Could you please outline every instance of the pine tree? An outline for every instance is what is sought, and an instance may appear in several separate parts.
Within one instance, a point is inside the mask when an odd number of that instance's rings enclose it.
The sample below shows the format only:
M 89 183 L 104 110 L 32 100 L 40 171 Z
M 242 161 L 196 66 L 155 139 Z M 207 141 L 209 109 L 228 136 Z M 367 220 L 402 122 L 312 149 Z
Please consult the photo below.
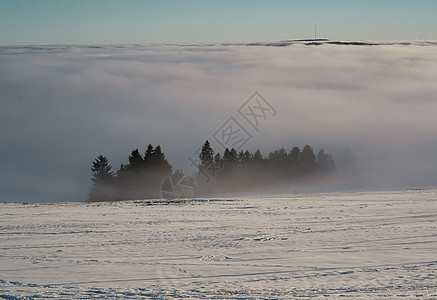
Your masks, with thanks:
M 101 155 L 100 155 L 93 161 L 91 171 L 92 169 L 92 179 L 91 179 L 94 184 L 112 184 L 115 176 L 113 172 L 111 171 L 112 167 L 111 165 L 110 167 L 108 160 L 105 156 Z
M 146 150 L 144 157 L 144 165 L 146 170 L 148 170 L 152 169 L 155 162 L 155 152 L 154 148 L 152 144 L 149 144 Z
M 261 164 L 263 162 L 264 158 L 259 149 L 257 149 L 253 156 L 254 162 L 258 164 Z
M 238 154 L 234 148 L 233 147 L 230 151 L 228 148 L 226 148 L 223 155 L 223 162 L 224 168 L 228 170 L 232 169 L 236 167 L 238 162 Z
M 214 161 L 215 169 L 218 170 L 222 169 L 223 167 L 223 161 L 219 152 L 217 152 L 217 153 L 214 157 Z
M 300 147 L 293 147 L 291 151 L 289 152 L 288 157 L 290 162 L 294 165 L 298 165 L 298 164 L 302 159 L 302 154 L 299 148 Z
M 317 155 L 317 167 L 319 172 L 322 173 L 329 173 L 335 171 L 335 164 L 333 159 L 331 155 L 330 154 L 326 154 L 322 148 Z
M 307 174 L 315 171 L 317 163 L 316 162 L 316 158 L 313 151 L 312 147 L 308 145 L 307 145 L 303 148 L 302 153 L 302 162 L 303 172 Z
M 128 159 L 129 161 L 128 169 L 136 172 L 141 170 L 144 166 L 144 160 L 138 149 L 134 149 Z
M 111 200 L 113 193 L 114 186 L 115 180 L 115 174 L 111 171 L 112 167 L 109 164 L 108 160 L 104 155 L 100 155 L 92 162 L 92 177 L 91 179 L 93 183 L 89 196 L 89 201 L 94 201 Z
M 249 165 L 253 162 L 253 155 L 249 152 L 251 151 L 246 150 L 246 151 L 243 152 L 243 151 L 240 152 L 241 154 L 239 159 L 241 164 L 243 167 L 247 167 Z
M 238 165 L 239 164 L 238 153 L 235 148 L 232 148 L 230 151 L 230 155 L 232 163 L 234 167 Z
M 208 140 L 206 140 L 202 147 L 202 148 L 201 152 L 199 156 L 201 164 L 201 167 L 206 168 L 214 163 L 214 152 Z
M 156 165 L 156 170 L 162 173 L 167 174 L 171 173 L 172 171 L 172 167 L 167 160 L 164 153 L 163 153 L 160 145 L 157 145 L 154 150 L 154 158 Z

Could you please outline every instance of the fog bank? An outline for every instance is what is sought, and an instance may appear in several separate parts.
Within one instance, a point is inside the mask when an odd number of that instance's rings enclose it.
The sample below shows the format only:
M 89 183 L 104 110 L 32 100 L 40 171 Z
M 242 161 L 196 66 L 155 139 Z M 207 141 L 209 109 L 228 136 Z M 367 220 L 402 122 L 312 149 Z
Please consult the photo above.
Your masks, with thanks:
M 160 144 L 173 168 L 180 168 L 188 173 L 193 171 L 188 159 L 208 138 L 222 154 L 222 146 L 212 137 L 231 116 L 252 136 L 242 148 L 253 151 L 259 148 L 264 155 L 282 146 L 288 149 L 309 144 L 333 154 L 337 162 L 347 147 L 355 154 L 366 187 L 409 187 L 437 185 L 436 135 L 437 89 L 437 53 L 435 44 L 387 43 L 364 46 L 327 44 L 316 46 L 295 43 L 285 47 L 237 45 L 159 45 L 0 47 L 0 134 L 1 140 L 0 201 L 85 201 L 90 185 L 91 163 L 98 154 L 107 155 L 114 169 L 127 162 L 127 153 L 138 147 L 143 153 L 148 143 Z M 237 111 L 257 91 L 276 112 L 260 120 L 256 129 Z

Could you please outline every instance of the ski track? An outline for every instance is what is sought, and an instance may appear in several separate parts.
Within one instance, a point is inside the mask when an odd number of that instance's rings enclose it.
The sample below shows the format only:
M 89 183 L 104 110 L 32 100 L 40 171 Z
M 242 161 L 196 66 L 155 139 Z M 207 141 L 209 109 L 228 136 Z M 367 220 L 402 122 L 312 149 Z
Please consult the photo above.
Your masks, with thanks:
M 196 199 L 172 203 L 168 201 L 133 201 L 100 203 L 0 204 L 0 299 L 17 299 L 40 298 L 48 299 L 95 298 L 107 299 L 124 298 L 178 299 L 183 298 L 214 299 L 270 299 L 343 297 L 357 298 L 410 297 L 430 299 L 437 298 L 437 189 L 395 191 L 327 193 L 256 196 L 244 196 L 233 198 Z

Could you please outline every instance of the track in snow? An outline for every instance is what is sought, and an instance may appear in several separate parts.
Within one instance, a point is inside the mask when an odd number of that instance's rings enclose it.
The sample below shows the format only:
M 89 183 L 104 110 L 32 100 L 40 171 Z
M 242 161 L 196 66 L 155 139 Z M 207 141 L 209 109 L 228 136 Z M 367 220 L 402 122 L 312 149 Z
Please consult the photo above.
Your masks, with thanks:
M 56 298 L 185 298 L 273 298 L 343 296 L 366 298 L 389 296 L 412 296 L 437 297 L 437 190 L 337 193 L 296 195 L 245 196 L 232 199 L 197 199 L 169 205 L 153 205 L 148 201 L 135 201 L 102 203 L 12 204 L 0 204 L 0 298 L 29 297 Z

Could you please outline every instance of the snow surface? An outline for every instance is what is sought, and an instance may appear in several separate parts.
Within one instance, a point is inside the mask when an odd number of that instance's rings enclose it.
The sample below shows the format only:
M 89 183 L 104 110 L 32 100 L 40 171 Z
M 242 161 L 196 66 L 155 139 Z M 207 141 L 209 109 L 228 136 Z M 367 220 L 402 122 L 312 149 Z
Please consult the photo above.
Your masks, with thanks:
M 20 204 L 14 203 L 0 204 L 0 298 L 12 299 L 19 298 L 164 298 L 269 299 L 305 297 L 311 298 L 340 297 L 376 298 L 385 297 L 414 297 L 437 298 L 437 189 L 417 190 L 274 195 L 228 198 L 198 199 L 176 203 L 161 203 L 157 201 L 136 201 L 97 203 Z

